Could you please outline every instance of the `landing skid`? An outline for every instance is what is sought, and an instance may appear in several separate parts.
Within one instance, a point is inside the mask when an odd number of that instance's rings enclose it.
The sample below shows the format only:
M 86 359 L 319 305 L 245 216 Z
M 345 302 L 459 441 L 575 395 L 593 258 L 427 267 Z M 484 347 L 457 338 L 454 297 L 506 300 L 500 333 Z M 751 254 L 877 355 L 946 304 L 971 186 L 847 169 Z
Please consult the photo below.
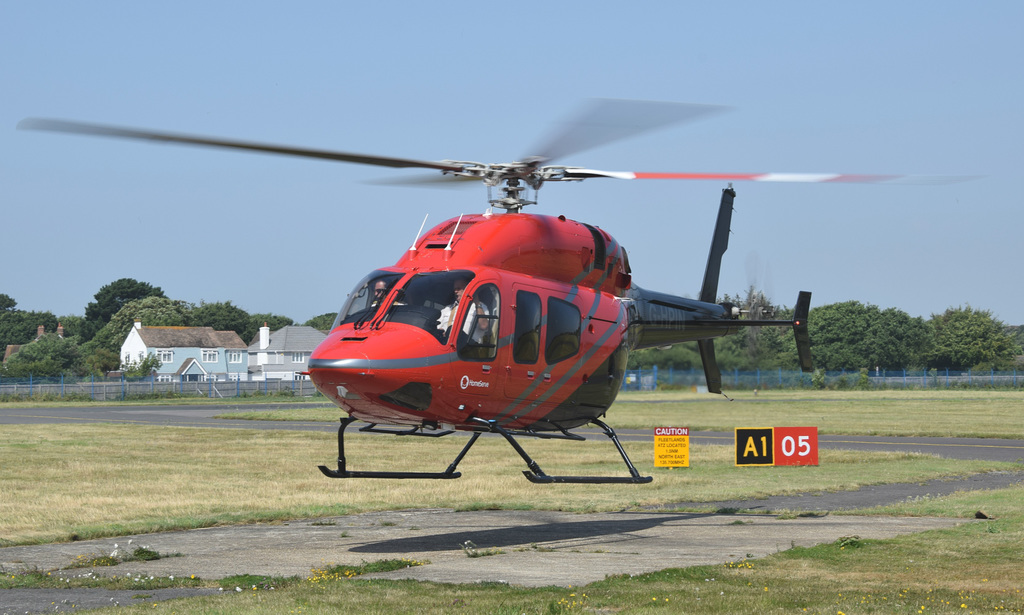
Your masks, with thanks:
M 563 438 L 577 440 L 585 439 L 562 429 L 562 435 L 554 435 L 541 432 L 515 431 L 506 430 L 493 420 L 474 420 L 482 429 L 473 433 L 469 440 L 454 460 L 444 472 L 347 471 L 344 449 L 344 433 L 347 427 L 357 419 L 350 417 L 342 417 L 338 431 L 338 466 L 336 470 L 323 465 L 319 466 L 320 471 L 329 478 L 384 478 L 407 479 L 452 479 L 461 477 L 461 473 L 456 471 L 457 466 L 484 431 L 501 435 L 525 461 L 529 469 L 522 474 L 531 482 L 540 484 L 563 483 L 592 484 L 625 483 L 634 484 L 651 483 L 652 477 L 641 476 L 630 460 L 613 429 L 599 419 L 592 419 L 592 423 L 600 427 L 615 445 L 631 476 L 552 476 L 545 473 L 515 439 L 515 435 L 545 438 Z M 379 430 L 372 424 L 359 431 L 400 435 L 413 435 L 433 437 L 448 435 L 451 431 L 435 434 L 422 432 L 415 428 L 403 431 Z
M 612 440 L 628 469 L 631 476 L 553 476 L 546 474 L 513 437 L 512 433 L 498 425 L 496 421 L 480 421 L 488 426 L 489 431 L 502 435 L 523 459 L 530 469 L 522 473 L 531 482 L 539 484 L 564 483 L 591 484 L 624 483 L 637 484 L 650 483 L 653 479 L 649 476 L 641 476 L 629 458 L 618 439 L 617 435 L 612 428 L 603 422 L 595 418 L 590 421 L 601 428 L 608 437 Z
M 456 458 L 444 472 L 400 472 L 378 471 L 350 471 L 346 469 L 346 459 L 344 451 L 344 433 L 349 424 L 357 420 L 352 417 L 341 417 L 338 432 L 338 469 L 334 470 L 322 465 L 318 466 L 321 472 L 329 478 L 386 478 L 409 479 L 453 479 L 461 477 L 461 473 L 456 471 L 456 467 L 479 437 L 481 432 L 475 432 Z M 376 433 L 389 433 L 395 435 L 415 435 L 431 437 L 439 437 L 454 432 L 446 431 L 436 434 L 418 432 L 415 428 L 405 431 L 399 431 L 377 430 L 375 423 L 359 430 Z

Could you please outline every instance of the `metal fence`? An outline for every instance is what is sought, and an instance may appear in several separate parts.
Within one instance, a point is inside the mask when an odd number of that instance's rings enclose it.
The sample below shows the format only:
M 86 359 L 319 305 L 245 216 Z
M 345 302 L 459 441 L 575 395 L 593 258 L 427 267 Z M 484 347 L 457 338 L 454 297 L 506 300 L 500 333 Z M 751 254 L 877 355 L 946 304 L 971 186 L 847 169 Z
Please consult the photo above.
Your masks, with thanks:
M 0 378 L 0 400 L 32 398 L 86 399 L 100 401 L 182 396 L 225 398 L 266 395 L 288 395 L 302 397 L 311 397 L 321 395 L 309 380 L 217 381 L 189 381 L 182 378 L 174 381 L 158 381 L 152 377 L 114 380 L 94 377 L 78 378 L 60 376 L 43 378 Z
M 819 371 L 809 374 L 796 370 L 769 369 L 749 371 L 732 370 L 722 372 L 722 387 L 735 390 L 806 388 L 853 389 L 863 388 L 870 389 L 1011 388 L 1018 389 L 1024 386 L 1024 373 L 1017 371 L 931 369 L 927 370 L 873 370 L 863 374 L 858 371 Z M 658 388 L 682 388 L 707 389 L 703 369 L 677 369 L 654 366 L 648 369 L 628 370 L 621 390 L 654 390 Z
M 35 398 L 54 399 L 84 399 L 104 401 L 182 396 L 225 398 L 267 395 L 285 395 L 301 397 L 321 396 L 309 380 L 217 381 L 190 381 L 183 379 L 163 383 L 152 378 L 113 380 L 93 377 L 75 378 L 62 376 L 42 378 L 0 378 L 0 400 Z M 733 390 L 808 388 L 851 389 L 883 389 L 997 388 L 1018 389 L 1024 387 L 1024 373 L 1017 371 L 964 371 L 945 369 L 917 370 L 879 370 L 865 373 L 850 371 L 804 373 L 798 370 L 769 369 L 749 371 L 722 371 L 722 388 Z M 655 390 L 659 388 L 707 390 L 703 369 L 654 368 L 627 371 L 621 388 L 625 391 Z

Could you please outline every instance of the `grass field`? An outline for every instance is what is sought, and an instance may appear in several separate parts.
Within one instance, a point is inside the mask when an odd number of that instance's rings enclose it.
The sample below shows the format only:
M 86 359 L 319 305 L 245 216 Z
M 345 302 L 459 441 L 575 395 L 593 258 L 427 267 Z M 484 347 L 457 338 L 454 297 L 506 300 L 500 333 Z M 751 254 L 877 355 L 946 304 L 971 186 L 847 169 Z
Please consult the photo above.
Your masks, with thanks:
M 617 401 L 608 411 L 606 420 L 616 429 L 645 429 L 664 425 L 687 426 L 694 430 L 731 431 L 738 426 L 773 426 L 814 425 L 823 434 L 962 437 L 1024 438 L 1024 392 L 953 390 L 927 391 L 920 390 L 888 391 L 762 391 L 755 395 L 748 391 L 729 393 L 734 401 L 718 396 L 686 392 L 632 392 L 620 394 Z M 337 421 L 340 413 L 336 408 L 300 406 L 273 411 L 224 413 L 224 418 L 274 420 Z
M 483 438 L 460 465 L 463 479 L 425 484 L 406 481 L 329 481 L 314 466 L 334 463 L 334 434 L 279 431 L 172 428 L 125 425 L 6 425 L 0 438 L 0 542 L 22 544 L 231 523 L 347 514 L 367 510 L 416 507 L 612 510 L 682 501 L 710 501 L 908 481 L 997 469 L 1022 469 L 1022 464 L 944 460 L 925 455 L 856 453 L 824 449 L 818 468 L 771 468 L 773 480 L 766 484 L 761 471 L 734 467 L 729 446 L 694 446 L 689 470 L 652 469 L 650 443 L 626 443 L 642 473 L 655 475 L 655 483 L 644 486 L 581 485 L 539 488 L 521 477 L 522 462 L 503 440 Z M 616 577 L 581 588 L 524 589 L 498 584 L 451 585 L 318 577 L 282 580 L 273 591 L 258 588 L 235 595 L 118 608 L 117 612 L 318 613 L 652 613 L 656 612 L 937 613 L 1024 612 L 1024 487 L 916 500 L 862 513 L 966 517 L 982 509 L 995 520 L 883 541 L 862 541 L 854 537 L 808 549 L 793 549 L 754 561 L 668 571 L 629 578 Z M 959 426 L 990 437 L 1024 437 L 1021 394 L 958 392 L 929 393 L 884 391 L 867 393 L 801 392 L 705 401 L 692 394 L 630 394 L 608 414 L 615 427 L 649 427 L 662 424 L 728 430 L 735 426 L 815 424 L 831 433 L 925 433 Z M 461 444 L 455 437 L 429 441 L 354 434 L 347 448 L 353 468 L 368 469 L 375 463 L 409 464 L 408 468 L 444 469 Z M 621 464 L 608 442 L 525 441 L 524 445 L 548 472 L 622 473 Z M 18 575 L 4 575 L 0 588 L 28 581 Z M 309 412 L 301 407 L 281 412 L 293 418 Z M 337 421 L 338 411 L 329 409 L 324 420 Z

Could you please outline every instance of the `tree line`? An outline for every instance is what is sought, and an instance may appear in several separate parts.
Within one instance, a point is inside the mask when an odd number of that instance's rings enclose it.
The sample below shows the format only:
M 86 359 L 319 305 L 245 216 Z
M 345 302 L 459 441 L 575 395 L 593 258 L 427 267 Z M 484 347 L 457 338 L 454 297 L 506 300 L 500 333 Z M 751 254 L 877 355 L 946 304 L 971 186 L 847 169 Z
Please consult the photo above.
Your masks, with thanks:
M 948 309 L 927 319 L 911 316 L 897 308 L 883 308 L 854 300 L 811 308 L 808 319 L 814 368 L 830 371 L 869 369 L 885 370 L 947 368 L 958 370 L 1007 370 L 1022 368 L 1021 357 L 1024 340 L 1024 326 L 1008 326 L 994 317 L 990 311 L 964 306 Z M 764 327 L 745 329 L 736 334 L 715 340 L 716 355 L 722 370 L 799 369 L 795 342 L 789 328 Z M 680 369 L 701 368 L 701 360 L 695 344 L 679 344 L 669 349 L 650 349 L 632 353 L 628 367 L 634 369 L 656 365 Z M 722 300 L 782 319 L 792 319 L 792 310 L 784 307 L 774 308 L 761 292 L 751 288 L 743 295 L 725 296 Z
M 74 315 L 56 316 L 48 311 L 26 311 L 17 309 L 17 300 L 0 292 L 0 350 L 5 352 L 8 345 L 22 345 L 0 368 L 0 376 L 13 377 L 71 375 L 82 376 L 90 374 L 102 375 L 121 368 L 120 349 L 136 319 L 148 326 L 207 326 L 224 331 L 235 331 L 245 343 L 251 343 L 264 321 L 273 330 L 297 323 L 289 317 L 270 313 L 249 313 L 229 301 L 195 304 L 168 298 L 161 288 L 129 278 L 122 278 L 102 287 L 85 307 L 84 316 Z M 336 314 L 330 312 L 313 318 L 302 324 L 328 330 Z M 37 340 L 39 326 L 44 327 L 46 334 Z M 58 323 L 63 329 L 63 336 L 57 336 Z M 146 366 L 133 366 L 141 373 Z
M 85 315 L 54 316 L 51 312 L 21 311 L 12 297 L 0 293 L 0 350 L 11 344 L 23 346 L 0 369 L 0 376 L 10 377 L 101 374 L 120 368 L 120 347 L 136 319 L 148 326 L 205 326 L 234 331 L 249 344 L 265 321 L 272 330 L 297 323 L 287 316 L 268 313 L 251 314 L 228 301 L 194 304 L 168 298 L 159 287 L 125 277 L 102 287 L 85 307 Z M 808 324 L 815 367 L 829 371 L 871 369 L 935 368 L 1008 370 L 1018 367 L 1024 341 L 1024 326 L 1007 326 L 987 311 L 966 306 L 948 309 L 927 319 L 910 316 L 902 310 L 849 301 L 811 308 Z M 785 328 L 750 328 L 715 341 L 717 359 L 723 370 L 798 369 L 798 361 L 793 335 Z M 695 344 L 680 344 L 668 349 L 650 349 L 631 354 L 629 368 L 659 366 L 683 369 L 700 368 L 701 362 Z M 745 306 L 757 317 L 792 318 L 792 309 L 773 306 L 762 292 L 750 287 L 744 295 L 722 297 L 722 301 Z M 329 311 L 301 324 L 324 330 L 331 326 L 336 313 Z M 40 324 L 48 333 L 33 344 Z M 55 334 L 59 322 L 64 328 L 63 338 Z

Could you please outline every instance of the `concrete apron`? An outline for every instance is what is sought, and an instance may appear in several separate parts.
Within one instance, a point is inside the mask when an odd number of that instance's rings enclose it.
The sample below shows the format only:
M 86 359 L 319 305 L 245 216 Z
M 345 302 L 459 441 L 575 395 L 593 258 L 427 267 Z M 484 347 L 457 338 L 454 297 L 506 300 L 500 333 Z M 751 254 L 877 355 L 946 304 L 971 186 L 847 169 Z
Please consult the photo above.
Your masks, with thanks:
M 412 579 L 450 583 L 501 582 L 525 586 L 579 586 L 617 574 L 637 574 L 671 568 L 720 563 L 759 557 L 798 546 L 812 546 L 855 535 L 863 539 L 879 539 L 973 522 L 961 519 L 829 515 L 783 519 L 770 515 L 743 515 L 654 512 L 624 512 L 579 514 L 551 511 L 480 511 L 458 512 L 448 509 L 422 509 L 374 513 L 276 524 L 232 526 L 121 537 L 42 546 L 0 548 L 0 567 L 6 571 L 59 569 L 73 564 L 81 556 L 110 555 L 116 544 L 123 549 L 143 546 L 169 557 L 149 562 L 127 562 L 116 566 L 62 571 L 67 577 L 91 572 L 96 575 L 195 576 L 210 580 L 238 574 L 308 577 L 313 568 L 403 558 L 431 563 L 368 576 L 395 579 Z M 470 558 L 471 551 L 487 555 Z

